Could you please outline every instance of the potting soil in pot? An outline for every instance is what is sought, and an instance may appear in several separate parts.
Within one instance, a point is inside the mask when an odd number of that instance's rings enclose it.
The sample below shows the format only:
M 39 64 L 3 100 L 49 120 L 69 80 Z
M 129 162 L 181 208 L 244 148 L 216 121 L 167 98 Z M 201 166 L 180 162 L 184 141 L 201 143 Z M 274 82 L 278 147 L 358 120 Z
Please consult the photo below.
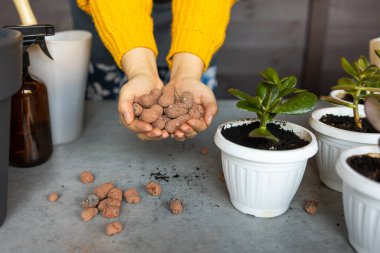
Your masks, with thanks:
M 375 181 L 380 182 L 380 154 L 367 154 L 365 155 L 360 155 L 352 156 L 347 159 L 347 162 L 350 166 L 352 168 L 359 173 L 364 176 L 370 179 Z
M 250 131 L 260 126 L 260 122 L 253 122 L 251 123 L 245 124 L 238 126 L 227 128 L 223 128 L 221 132 L 224 137 L 230 141 L 243 146 L 253 148 L 267 150 L 289 150 L 299 148 L 306 146 L 309 142 L 302 139 L 296 135 L 293 131 L 281 129 L 281 125 L 279 124 L 269 123 L 266 128 L 275 136 L 280 140 L 278 144 L 266 139 L 262 138 L 251 138 L 248 136 Z
M 320 119 L 320 121 L 330 126 L 345 130 L 358 132 L 371 133 L 380 133 L 374 129 L 370 124 L 366 118 L 361 118 L 362 122 L 362 127 L 361 129 L 357 127 L 352 116 L 339 116 L 331 114 L 328 114 L 323 116 Z

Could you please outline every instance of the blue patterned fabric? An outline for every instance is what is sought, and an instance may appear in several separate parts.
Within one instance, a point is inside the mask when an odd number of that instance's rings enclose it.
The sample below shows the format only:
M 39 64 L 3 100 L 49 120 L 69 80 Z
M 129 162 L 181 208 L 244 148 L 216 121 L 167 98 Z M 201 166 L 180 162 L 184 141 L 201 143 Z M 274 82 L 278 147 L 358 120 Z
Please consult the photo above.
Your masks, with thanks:
M 89 69 L 88 83 L 86 91 L 86 100 L 93 100 L 97 101 L 102 100 L 112 100 L 117 99 L 119 93 L 120 87 L 128 81 L 126 77 L 122 71 L 114 64 L 108 65 L 101 63 L 91 63 Z M 217 66 L 213 65 L 206 70 L 202 76 L 201 81 L 203 83 L 209 87 L 214 91 L 218 85 L 216 77 L 217 71 Z M 159 75 L 161 79 L 164 83 L 168 82 L 170 78 L 170 73 L 169 69 L 165 67 L 160 67 L 162 68 L 158 68 Z

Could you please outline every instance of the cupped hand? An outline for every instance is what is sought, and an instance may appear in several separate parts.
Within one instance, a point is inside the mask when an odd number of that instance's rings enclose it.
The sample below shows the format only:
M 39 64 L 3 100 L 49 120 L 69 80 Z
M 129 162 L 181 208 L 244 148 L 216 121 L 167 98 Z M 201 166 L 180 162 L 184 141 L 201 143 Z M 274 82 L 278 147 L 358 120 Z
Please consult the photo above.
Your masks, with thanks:
M 145 94 L 149 94 L 151 90 L 157 88 L 162 90 L 163 84 L 158 75 L 154 53 L 150 50 L 145 48 L 136 48 L 124 54 L 122 61 L 123 69 L 129 80 L 121 89 L 119 95 L 118 104 L 119 120 L 122 125 L 136 133 L 138 138 L 142 140 L 158 140 L 167 138 L 169 135 L 167 131 L 152 127 L 152 125 L 136 118 L 134 114 L 133 105 L 134 101 L 139 97 Z
M 178 141 L 183 141 L 189 138 L 195 137 L 198 133 L 203 131 L 207 129 L 210 125 L 212 121 L 218 110 L 216 100 L 214 94 L 211 89 L 204 84 L 200 82 L 197 78 L 189 77 L 183 77 L 181 78 L 174 78 L 168 83 L 164 89 L 173 86 L 177 96 L 181 96 L 183 92 L 187 91 L 193 94 L 193 102 L 202 105 L 204 109 L 204 116 L 199 119 L 191 119 L 184 124 L 182 124 L 178 130 L 171 135 Z

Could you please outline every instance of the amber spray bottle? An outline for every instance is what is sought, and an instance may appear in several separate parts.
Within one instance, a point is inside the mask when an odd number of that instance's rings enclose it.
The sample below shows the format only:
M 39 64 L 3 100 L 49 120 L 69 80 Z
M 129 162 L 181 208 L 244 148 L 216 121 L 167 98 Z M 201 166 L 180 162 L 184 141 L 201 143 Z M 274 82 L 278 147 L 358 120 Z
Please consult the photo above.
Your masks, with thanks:
M 12 96 L 11 109 L 11 125 L 9 159 L 9 165 L 16 167 L 31 167 L 39 165 L 45 162 L 50 158 L 53 149 L 51 131 L 47 88 L 45 85 L 31 77 L 28 71 L 29 61 L 29 55 L 27 51 L 28 47 L 34 44 L 38 44 L 42 50 L 48 57 L 52 58 L 47 49 L 44 37 L 50 35 L 54 35 L 54 26 L 50 25 L 33 25 L 29 26 L 8 26 L 5 28 L 16 30 L 21 32 L 23 36 L 23 62 L 22 85 L 18 92 Z

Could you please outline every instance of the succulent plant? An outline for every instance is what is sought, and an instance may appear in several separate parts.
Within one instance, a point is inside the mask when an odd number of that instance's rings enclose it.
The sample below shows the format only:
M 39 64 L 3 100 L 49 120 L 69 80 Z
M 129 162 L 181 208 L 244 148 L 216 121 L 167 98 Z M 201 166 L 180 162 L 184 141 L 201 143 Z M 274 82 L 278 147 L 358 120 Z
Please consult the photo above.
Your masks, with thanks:
M 350 63 L 346 58 L 342 57 L 341 62 L 342 67 L 344 71 L 350 75 L 350 77 L 343 77 L 338 80 L 336 85 L 331 87 L 332 90 L 343 90 L 350 94 L 353 98 L 353 102 L 351 103 L 336 99 L 330 96 L 321 96 L 321 99 L 328 102 L 352 108 L 353 110 L 354 119 L 355 123 L 358 128 L 362 128 L 362 123 L 359 114 L 358 106 L 360 100 L 364 100 L 367 96 L 376 92 L 380 92 L 380 72 L 379 68 L 375 65 L 371 65 L 368 60 L 365 56 L 360 56 L 359 59 Z M 376 50 L 376 54 L 380 57 L 380 50 Z
M 237 89 L 231 88 L 227 91 L 241 100 L 237 102 L 236 106 L 241 109 L 256 113 L 260 123 L 260 127 L 252 130 L 249 134 L 249 137 L 254 138 L 265 138 L 276 142 L 280 141 L 267 129 L 267 123 L 271 120 L 278 114 L 303 114 L 313 109 L 317 101 L 317 96 L 303 89 L 295 88 L 298 79 L 294 76 L 288 76 L 280 79 L 276 70 L 272 68 L 268 68 L 260 74 L 265 79 L 256 86 L 256 96 L 252 96 Z

